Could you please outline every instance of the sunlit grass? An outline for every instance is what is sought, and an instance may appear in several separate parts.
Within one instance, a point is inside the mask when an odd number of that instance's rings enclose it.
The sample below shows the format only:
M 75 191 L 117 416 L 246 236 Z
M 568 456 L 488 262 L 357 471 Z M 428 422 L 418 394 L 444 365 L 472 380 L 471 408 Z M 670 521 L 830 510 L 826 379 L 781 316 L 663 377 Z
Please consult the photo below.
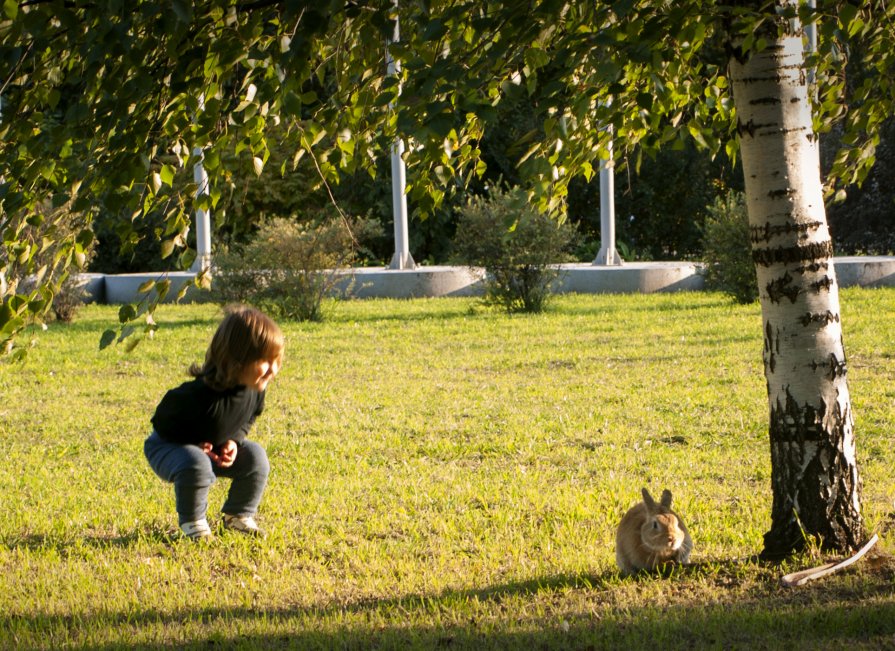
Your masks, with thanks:
M 784 568 L 755 564 L 772 506 L 759 306 L 735 306 L 716 293 L 559 297 L 546 315 L 512 316 L 480 308 L 474 299 L 382 300 L 339 303 L 325 324 L 284 323 L 288 356 L 252 436 L 269 450 L 273 471 L 259 519 L 270 534 L 263 542 L 224 534 L 205 546 L 178 539 L 172 489 L 152 475 L 141 453 L 151 414 L 162 393 L 184 379 L 188 363 L 200 360 L 220 316 L 214 306 L 164 307 L 158 336 L 131 352 L 98 349 L 99 336 L 115 319 L 115 307 L 90 306 L 72 326 L 50 325 L 22 364 L 0 363 L 0 492 L 0 647 L 34 648 L 210 645 L 256 647 L 608 647 L 699 646 L 761 648 L 796 639 L 795 620 L 813 623 L 812 647 L 872 644 L 895 634 L 892 569 L 879 560 L 800 591 L 785 591 L 776 582 Z M 843 319 L 869 529 L 885 524 L 895 493 L 891 436 L 895 419 L 895 290 L 849 290 L 843 293 Z M 696 567 L 666 578 L 619 579 L 614 564 L 614 529 L 623 511 L 638 499 L 640 487 L 670 488 L 696 542 Z M 224 481 L 212 490 L 212 520 L 226 488 Z M 862 615 L 849 608 L 860 597 Z

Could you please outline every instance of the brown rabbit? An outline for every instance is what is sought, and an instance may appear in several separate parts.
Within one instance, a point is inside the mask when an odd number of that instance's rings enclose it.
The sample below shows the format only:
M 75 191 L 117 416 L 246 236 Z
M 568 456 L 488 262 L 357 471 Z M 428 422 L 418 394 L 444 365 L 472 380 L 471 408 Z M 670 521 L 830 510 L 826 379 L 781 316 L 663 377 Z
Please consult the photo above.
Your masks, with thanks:
M 677 514 L 671 510 L 672 495 L 669 490 L 663 490 L 660 503 L 656 503 L 647 490 L 642 488 L 643 501 L 630 509 L 623 518 L 618 528 L 616 540 L 616 559 L 621 572 L 626 575 L 642 570 L 652 570 L 666 563 L 687 563 L 693 547 L 693 542 L 683 522 Z

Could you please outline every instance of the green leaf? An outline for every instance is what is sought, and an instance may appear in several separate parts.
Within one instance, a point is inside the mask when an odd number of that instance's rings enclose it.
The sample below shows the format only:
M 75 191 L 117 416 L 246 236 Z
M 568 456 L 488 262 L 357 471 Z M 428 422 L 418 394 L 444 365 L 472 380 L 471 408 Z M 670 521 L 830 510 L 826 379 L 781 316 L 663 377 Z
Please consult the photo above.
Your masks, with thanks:
M 428 21 L 422 36 L 423 40 L 428 41 L 438 40 L 444 36 L 447 32 L 447 28 L 444 22 L 438 19 Z
M 173 186 L 173 181 L 176 170 L 172 165 L 166 164 L 160 169 L 159 176 L 161 181 L 169 186 Z
M 4 0 L 3 5 L 3 10 L 6 17 L 11 20 L 15 19 L 18 13 L 18 0 Z
M 221 161 L 220 152 L 216 149 L 210 149 L 205 151 L 203 157 L 203 164 L 206 170 L 210 172 L 221 167 Z
M 839 20 L 843 27 L 850 33 L 850 26 L 857 16 L 859 11 L 858 7 L 846 2 L 840 6 L 838 13 Z
M 116 331 L 108 329 L 102 333 L 99 344 L 99 350 L 102 350 L 106 348 L 114 342 L 116 338 Z
M 166 278 L 156 284 L 156 290 L 158 297 L 158 301 L 162 301 L 165 297 L 169 291 L 171 286 L 171 280 Z
M 189 269 L 197 257 L 197 251 L 191 248 L 186 248 L 180 255 L 178 259 L 178 264 L 179 268 L 184 269 Z
M 542 49 L 535 47 L 530 47 L 525 52 L 524 56 L 526 64 L 532 72 L 533 72 L 545 66 L 549 63 L 550 59 L 549 55 Z
M 288 115 L 299 116 L 302 109 L 302 102 L 300 97 L 293 91 L 288 91 L 283 98 L 282 102 L 283 104 L 283 108 Z
M 739 147 L 737 141 L 734 139 L 729 139 L 725 145 L 725 151 L 729 160 L 731 164 L 734 164 L 736 160 Z
M 160 246 L 160 253 L 162 258 L 165 259 L 169 257 L 173 252 L 175 248 L 175 240 L 173 239 L 163 240 Z
M 118 318 L 120 323 L 125 323 L 134 319 L 137 315 L 137 310 L 133 304 L 125 304 L 120 307 L 119 312 Z
M 136 331 L 135 327 L 131 325 L 126 325 L 128 326 L 123 327 L 120 334 L 117 339 L 118 343 L 120 343 L 130 336 Z

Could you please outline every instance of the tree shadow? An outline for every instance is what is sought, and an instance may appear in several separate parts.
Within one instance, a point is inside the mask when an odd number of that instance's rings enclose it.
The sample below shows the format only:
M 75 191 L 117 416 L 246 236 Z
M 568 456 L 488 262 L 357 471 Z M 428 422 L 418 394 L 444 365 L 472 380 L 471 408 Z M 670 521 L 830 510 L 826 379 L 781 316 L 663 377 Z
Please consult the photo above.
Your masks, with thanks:
M 736 598 L 720 599 L 706 603 L 667 602 L 663 597 L 635 608 L 618 600 L 614 590 L 626 586 L 654 590 L 658 584 L 670 594 L 686 588 L 674 578 L 715 580 L 722 589 L 726 582 L 736 580 L 741 562 L 712 563 L 672 567 L 663 573 L 643 573 L 622 579 L 614 570 L 600 574 L 563 574 L 470 589 L 447 590 L 434 594 L 411 594 L 390 598 L 369 598 L 323 605 L 276 608 L 231 607 L 188 609 L 168 613 L 150 609 L 137 612 L 111 609 L 88 615 L 35 614 L 24 616 L 0 615 L 0 631 L 14 632 L 68 631 L 66 647 L 97 651 L 132 648 L 160 651 L 175 648 L 318 649 L 640 649 L 869 648 L 888 648 L 895 639 L 895 593 L 890 562 L 885 579 L 840 595 L 817 589 L 808 593 L 778 586 L 776 564 L 760 564 L 768 579 Z M 167 631 L 172 643 L 119 642 L 106 644 L 76 643 L 77 639 L 103 628 L 134 632 L 143 626 Z M 573 611 L 548 608 L 506 612 L 519 606 L 519 600 L 531 597 L 545 600 L 579 590 L 591 600 L 590 607 Z M 500 617 L 471 617 L 444 623 L 431 615 L 470 602 L 478 602 L 487 613 L 500 612 Z M 176 628 L 201 623 L 216 631 L 208 636 L 184 641 Z M 239 634 L 259 624 L 275 632 L 268 634 Z
M 73 550 L 81 548 L 105 549 L 114 548 L 130 548 L 137 544 L 146 542 L 172 545 L 180 541 L 181 537 L 176 530 L 159 527 L 153 527 L 143 530 L 135 530 L 124 533 L 80 533 L 76 536 L 71 536 L 47 534 L 32 534 L 8 536 L 3 542 L 4 546 L 11 551 L 20 550 L 35 551 L 52 549 L 61 554 Z
M 622 316 L 632 313 L 687 313 L 695 310 L 714 309 L 734 309 L 742 308 L 731 299 L 719 294 L 707 294 L 703 292 L 656 292 L 649 300 L 639 301 L 626 300 L 627 294 L 606 294 L 592 295 L 600 298 L 586 303 L 575 302 L 559 303 L 551 303 L 547 310 L 566 315 L 590 315 L 604 317 L 614 315 Z M 696 299 L 691 303 L 686 303 L 680 299 L 691 295 Z M 620 300 L 612 301 L 613 296 L 618 296 Z M 572 296 L 587 296 L 582 294 Z

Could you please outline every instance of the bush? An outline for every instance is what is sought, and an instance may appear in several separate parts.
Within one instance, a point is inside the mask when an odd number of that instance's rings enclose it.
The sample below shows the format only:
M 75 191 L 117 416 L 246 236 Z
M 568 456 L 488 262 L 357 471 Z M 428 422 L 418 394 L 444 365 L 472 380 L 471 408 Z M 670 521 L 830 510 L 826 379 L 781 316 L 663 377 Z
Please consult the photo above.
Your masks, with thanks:
M 721 291 L 731 296 L 737 301 L 744 304 L 754 302 L 758 297 L 758 287 L 755 266 L 752 258 L 749 226 L 744 193 L 731 191 L 724 197 L 719 198 L 709 207 L 704 229 L 703 246 L 706 265 L 705 280 L 707 288 Z
M 52 303 L 52 311 L 56 319 L 61 322 L 70 323 L 74 321 L 78 312 L 86 301 L 87 293 L 79 279 L 76 275 L 69 275 L 63 282 L 58 291 L 54 296 Z
M 0 301 L 16 294 L 27 297 L 38 309 L 37 319 L 49 317 L 65 322 L 73 321 L 84 302 L 86 293 L 77 277 L 94 256 L 96 242 L 90 229 L 90 220 L 87 214 L 71 212 L 69 203 L 54 208 L 48 202 L 37 206 L 34 212 L 20 212 L 9 218 L 3 244 L 0 253 Z
M 335 292 L 342 277 L 340 272 L 354 262 L 361 240 L 375 234 L 377 226 L 365 221 L 336 219 L 315 224 L 301 223 L 283 218 L 275 218 L 263 222 L 254 238 L 244 246 L 220 252 L 214 257 L 213 280 L 213 295 L 223 303 L 237 302 L 252 304 L 276 316 L 308 321 L 323 320 L 322 304 L 325 297 Z
M 474 197 L 461 209 L 453 244 L 455 261 L 462 264 L 486 268 L 486 301 L 499 305 L 509 312 L 539 312 L 543 310 L 550 296 L 549 285 L 559 274 L 554 264 L 569 260 L 568 250 L 576 234 L 570 225 L 539 212 L 529 204 L 525 192 L 517 188 L 508 191 L 494 190 L 488 198 Z

